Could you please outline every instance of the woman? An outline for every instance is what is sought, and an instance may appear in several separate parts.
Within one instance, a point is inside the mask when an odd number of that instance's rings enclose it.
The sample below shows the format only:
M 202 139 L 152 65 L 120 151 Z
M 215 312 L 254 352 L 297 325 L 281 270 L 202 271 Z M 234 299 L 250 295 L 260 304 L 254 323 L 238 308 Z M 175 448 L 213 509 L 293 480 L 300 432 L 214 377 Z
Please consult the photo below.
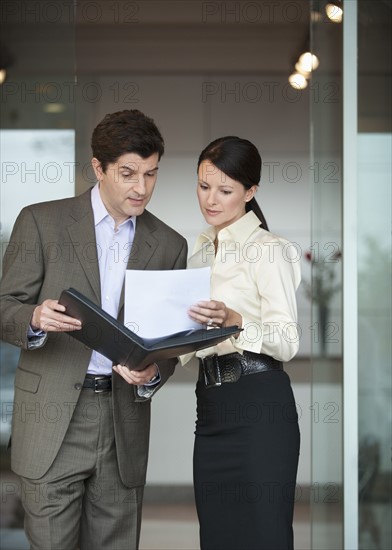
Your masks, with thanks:
M 210 227 L 197 240 L 194 253 L 187 266 L 193 268 L 211 266 L 211 300 L 198 303 L 190 308 L 189 315 L 195 320 L 208 326 L 224 326 L 237 325 L 241 331 L 235 336 L 214 347 L 197 352 L 199 363 L 199 379 L 197 385 L 197 416 L 194 453 L 194 478 L 196 505 L 200 524 L 201 550 L 284 550 L 293 548 L 292 522 L 300 437 L 295 403 L 288 375 L 283 370 L 282 363 L 290 360 L 298 350 L 297 313 L 295 293 L 300 281 L 300 273 L 296 250 L 290 243 L 268 231 L 267 223 L 255 199 L 261 172 L 261 158 L 255 146 L 247 140 L 229 136 L 212 141 L 202 152 L 198 162 L 198 183 L 197 194 L 201 211 Z M 182 362 L 189 360 L 189 356 L 183 356 Z

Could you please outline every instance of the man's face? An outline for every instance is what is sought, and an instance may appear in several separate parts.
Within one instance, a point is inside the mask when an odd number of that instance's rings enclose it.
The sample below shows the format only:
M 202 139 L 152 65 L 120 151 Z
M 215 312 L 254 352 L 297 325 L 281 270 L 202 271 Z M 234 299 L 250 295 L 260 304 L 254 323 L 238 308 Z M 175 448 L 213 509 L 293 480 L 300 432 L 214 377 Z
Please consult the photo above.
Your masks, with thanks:
M 106 173 L 103 173 L 99 160 L 95 158 L 92 159 L 92 164 L 97 178 L 99 182 L 99 188 L 101 197 L 106 208 L 115 221 L 117 226 L 131 216 L 137 216 L 141 215 L 151 198 L 157 178 L 159 154 L 155 153 L 147 158 L 143 158 L 135 153 L 126 153 L 118 158 L 116 162 L 107 166 Z

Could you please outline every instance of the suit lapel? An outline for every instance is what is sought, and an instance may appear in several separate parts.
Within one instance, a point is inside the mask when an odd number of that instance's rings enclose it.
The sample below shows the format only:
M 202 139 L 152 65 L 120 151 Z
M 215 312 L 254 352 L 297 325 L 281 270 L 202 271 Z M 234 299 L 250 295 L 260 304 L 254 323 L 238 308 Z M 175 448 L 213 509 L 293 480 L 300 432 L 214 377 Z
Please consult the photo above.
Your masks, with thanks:
M 91 189 L 75 200 L 75 207 L 70 213 L 71 222 L 67 228 L 70 237 L 74 247 L 75 253 L 79 260 L 99 304 L 101 303 L 101 296 L 100 281 L 94 220 L 91 202 Z
M 100 280 L 94 220 L 91 202 L 91 189 L 85 193 L 75 198 L 74 207 L 70 214 L 71 222 L 67 228 L 71 240 L 74 246 L 75 253 L 78 258 L 95 295 L 98 304 L 101 304 L 101 297 Z M 130 256 L 127 263 L 127 269 L 136 269 L 140 270 L 145 269 L 156 250 L 159 245 L 159 241 L 155 235 L 156 231 L 156 226 L 150 214 L 147 211 L 137 218 L 135 235 Z M 119 311 L 121 318 L 124 304 L 124 283 L 120 296 Z

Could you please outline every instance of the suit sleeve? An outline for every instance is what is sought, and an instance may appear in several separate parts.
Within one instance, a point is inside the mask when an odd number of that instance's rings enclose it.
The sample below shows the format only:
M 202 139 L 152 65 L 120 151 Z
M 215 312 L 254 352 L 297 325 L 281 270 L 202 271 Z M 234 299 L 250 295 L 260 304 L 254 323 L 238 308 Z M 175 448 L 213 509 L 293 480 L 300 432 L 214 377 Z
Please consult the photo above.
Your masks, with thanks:
M 15 223 L 3 260 L 3 275 L 1 283 L 0 298 L 1 332 L 1 339 L 24 349 L 28 349 L 28 340 L 27 335 L 30 322 L 42 285 L 45 271 L 42 244 L 38 228 L 31 210 L 27 207 L 22 210 Z

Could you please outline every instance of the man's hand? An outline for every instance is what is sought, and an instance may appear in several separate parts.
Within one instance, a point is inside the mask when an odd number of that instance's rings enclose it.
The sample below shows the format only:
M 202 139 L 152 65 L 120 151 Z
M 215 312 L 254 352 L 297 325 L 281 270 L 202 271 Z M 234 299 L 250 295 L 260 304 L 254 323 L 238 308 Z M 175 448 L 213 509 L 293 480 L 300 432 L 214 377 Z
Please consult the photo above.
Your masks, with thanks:
M 65 306 L 58 303 L 58 300 L 47 299 L 34 309 L 33 315 L 30 323 L 33 330 L 41 330 L 45 332 L 65 332 L 82 329 L 81 322 L 74 318 L 68 316 L 64 313 L 66 310 Z
M 123 377 L 125 381 L 129 384 L 138 385 L 144 385 L 150 382 L 157 376 L 158 372 L 158 368 L 156 364 L 151 364 L 144 369 L 139 371 L 135 370 L 131 370 L 127 367 L 123 365 L 119 365 L 113 366 L 113 370 Z

